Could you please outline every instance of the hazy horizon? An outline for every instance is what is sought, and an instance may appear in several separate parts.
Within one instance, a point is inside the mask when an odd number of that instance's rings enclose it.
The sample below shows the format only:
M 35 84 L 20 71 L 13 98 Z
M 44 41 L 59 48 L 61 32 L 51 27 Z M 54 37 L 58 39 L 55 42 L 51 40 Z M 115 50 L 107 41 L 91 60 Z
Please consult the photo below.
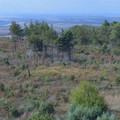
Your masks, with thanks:
M 5 34 L 9 32 L 9 27 L 10 25 L 13 20 L 18 22 L 21 26 L 25 23 L 30 23 L 31 19 L 34 23 L 34 21 L 38 20 L 39 22 L 44 21 L 48 22 L 48 24 L 53 24 L 57 30 L 58 29 L 69 28 L 75 25 L 79 25 L 83 24 L 94 25 L 98 26 L 102 24 L 105 19 L 106 19 L 110 22 L 115 21 L 120 21 L 120 6 L 119 8 L 120 1 L 118 0 L 30 0 L 32 1 L 26 0 L 6 0 L 2 1 L 2 0 L 0 2 L 0 28 L 2 32 L 2 34 Z M 1 31 L 0 33 L 1 35 Z

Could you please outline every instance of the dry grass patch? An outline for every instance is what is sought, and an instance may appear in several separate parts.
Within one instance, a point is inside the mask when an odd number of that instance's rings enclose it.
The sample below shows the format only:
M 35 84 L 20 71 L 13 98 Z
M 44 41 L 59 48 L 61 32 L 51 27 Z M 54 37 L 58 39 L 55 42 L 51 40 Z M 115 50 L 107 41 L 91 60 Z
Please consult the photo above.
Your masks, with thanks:
M 72 75 L 76 75 L 74 76 L 79 79 L 80 78 L 84 78 L 84 79 L 91 74 L 92 74 L 93 70 L 92 72 L 91 69 L 81 69 L 80 67 L 68 66 L 62 67 L 64 66 L 49 66 L 51 67 L 39 66 L 41 67 L 37 67 L 34 71 L 33 69 L 32 72 L 31 71 L 33 77 L 41 75 L 49 75 L 47 74 L 56 75 L 62 75 L 60 74 L 68 76 L 67 75 L 69 76 Z
M 105 100 L 111 110 L 113 110 L 120 111 L 120 95 L 106 95 L 105 98 Z

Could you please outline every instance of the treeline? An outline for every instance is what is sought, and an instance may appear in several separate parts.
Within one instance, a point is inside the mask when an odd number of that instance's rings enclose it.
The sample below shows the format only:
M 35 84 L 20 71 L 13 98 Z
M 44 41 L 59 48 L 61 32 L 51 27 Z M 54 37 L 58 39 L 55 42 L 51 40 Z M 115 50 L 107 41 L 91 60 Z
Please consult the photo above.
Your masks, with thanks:
M 74 38 L 77 44 L 81 44 L 88 45 L 86 44 L 101 45 L 105 45 L 103 44 L 109 45 L 107 44 L 114 46 L 119 46 L 120 44 L 120 22 L 113 21 L 112 23 L 109 23 L 106 19 L 103 24 L 100 26 L 91 26 L 85 25 L 79 26 L 75 26 L 69 29 L 72 31 L 72 32 L 74 36 Z
M 13 41 L 15 44 L 18 39 L 23 39 L 21 38 L 26 37 L 30 43 L 33 47 L 33 51 L 37 53 L 41 52 L 42 54 L 43 62 L 48 55 L 48 51 L 50 47 L 51 49 L 52 55 L 52 63 L 53 61 L 54 53 L 53 49 L 54 49 L 61 53 L 67 53 L 69 61 L 70 59 L 71 61 L 71 51 L 73 47 L 76 44 L 73 44 L 74 40 L 72 32 L 69 30 L 66 31 L 62 30 L 62 32 L 60 34 L 55 31 L 52 25 L 50 26 L 45 22 L 40 23 L 36 21 L 35 23 L 31 22 L 28 27 L 25 23 L 24 28 L 21 28 L 19 24 L 14 21 L 11 25 L 10 28 L 11 33 L 13 40 Z
M 57 33 L 57 31 L 55 31 L 52 25 L 50 26 L 45 22 L 39 23 L 37 20 L 35 23 L 31 22 L 30 23 L 29 25 L 24 24 L 24 25 L 23 29 L 19 24 L 14 21 L 12 23 L 10 27 L 10 31 L 13 39 L 13 43 L 14 41 L 15 45 L 17 40 L 22 38 L 26 38 L 33 47 L 34 52 L 41 52 L 42 54 L 43 62 L 48 54 L 49 48 L 51 48 L 51 52 L 52 62 L 53 62 L 54 53 L 54 49 L 63 54 L 66 53 L 68 60 L 70 61 L 73 59 L 71 58 L 72 50 L 75 45 L 94 45 L 105 46 L 103 47 L 107 49 L 107 47 L 108 45 L 112 47 L 115 46 L 120 46 L 120 22 L 115 22 L 109 23 L 106 19 L 103 24 L 100 26 L 87 26 L 89 25 L 74 26 L 67 30 L 61 30 L 61 33 Z

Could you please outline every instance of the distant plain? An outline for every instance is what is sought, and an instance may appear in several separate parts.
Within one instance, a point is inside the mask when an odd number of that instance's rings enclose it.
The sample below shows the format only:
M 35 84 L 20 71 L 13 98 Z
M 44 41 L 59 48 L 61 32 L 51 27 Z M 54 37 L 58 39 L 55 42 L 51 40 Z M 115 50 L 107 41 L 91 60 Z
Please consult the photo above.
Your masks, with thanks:
M 110 22 L 115 21 L 120 21 L 120 16 L 108 16 L 102 15 L 104 16 L 100 15 L 101 16 L 91 15 L 92 16 L 88 15 L 19 15 L 21 16 L 15 15 L 17 16 L 13 15 L 15 16 L 1 16 L 0 19 L 0 36 L 4 35 L 8 35 L 10 34 L 9 29 L 9 27 L 11 23 L 11 21 L 16 21 L 21 24 L 22 27 L 26 22 L 29 26 L 30 21 L 34 21 L 33 22 L 37 21 L 42 22 L 40 21 L 45 21 L 49 23 L 50 26 L 52 24 L 54 28 L 58 31 L 60 31 L 62 29 L 66 29 L 75 25 L 79 25 L 84 24 L 98 26 L 102 24 L 105 19 L 106 19 Z

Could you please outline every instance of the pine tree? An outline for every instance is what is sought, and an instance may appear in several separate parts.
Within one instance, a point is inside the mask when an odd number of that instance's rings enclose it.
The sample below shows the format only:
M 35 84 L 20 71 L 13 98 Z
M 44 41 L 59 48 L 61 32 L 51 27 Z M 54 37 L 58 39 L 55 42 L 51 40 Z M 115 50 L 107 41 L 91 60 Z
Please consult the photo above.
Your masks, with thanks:
M 63 52 L 67 52 L 68 56 L 68 60 L 71 61 L 71 51 L 74 45 L 73 42 L 74 38 L 73 40 L 73 35 L 71 31 L 65 31 L 67 32 L 62 32 L 61 36 L 58 38 L 57 44 L 59 51 Z

